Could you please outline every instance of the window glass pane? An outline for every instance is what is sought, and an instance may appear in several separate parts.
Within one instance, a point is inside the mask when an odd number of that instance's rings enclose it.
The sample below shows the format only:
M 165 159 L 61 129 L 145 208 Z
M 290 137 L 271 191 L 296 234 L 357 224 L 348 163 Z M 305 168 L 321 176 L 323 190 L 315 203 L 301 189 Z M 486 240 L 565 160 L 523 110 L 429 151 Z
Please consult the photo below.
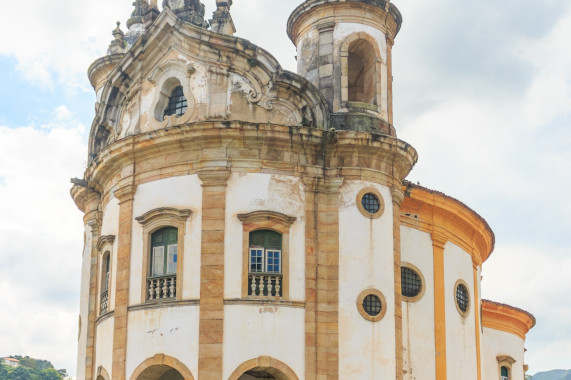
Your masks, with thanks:
M 267 269 L 266 271 L 270 273 L 281 273 L 281 252 L 276 250 L 268 250 L 266 251 L 267 259 Z
M 263 249 L 251 249 L 250 252 L 250 271 L 251 273 L 255 273 L 262 272 L 263 270 Z
M 501 376 L 504 377 L 508 377 L 508 369 L 505 367 L 501 367 Z
M 167 268 L 167 274 L 176 274 L 177 266 L 177 244 L 173 244 L 168 246 Z
M 152 276 L 160 276 L 164 274 L 164 246 L 159 246 L 161 247 L 155 247 L 153 248 L 152 259 Z

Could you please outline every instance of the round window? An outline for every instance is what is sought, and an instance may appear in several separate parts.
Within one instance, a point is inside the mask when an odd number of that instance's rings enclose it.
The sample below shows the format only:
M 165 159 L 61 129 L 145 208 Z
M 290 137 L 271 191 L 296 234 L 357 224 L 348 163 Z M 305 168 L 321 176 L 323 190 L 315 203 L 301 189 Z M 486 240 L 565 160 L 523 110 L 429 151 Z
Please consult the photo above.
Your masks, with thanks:
M 373 294 L 368 294 L 363 301 L 363 308 L 367 314 L 373 317 L 379 315 L 382 309 L 382 305 L 381 301 L 379 297 Z
M 423 289 L 423 282 L 419 273 L 413 269 L 407 266 L 401 266 L 401 292 L 402 296 L 411 299 L 420 296 Z
M 357 307 L 360 314 L 367 320 L 374 322 L 380 321 L 384 316 L 386 312 L 386 301 L 382 293 L 377 290 L 373 289 L 367 289 L 359 295 L 357 302 Z
M 468 288 L 465 282 L 459 280 L 456 285 L 455 293 L 456 303 L 458 310 L 462 316 L 467 316 L 469 310 L 470 302 L 470 298 Z
M 382 215 L 384 210 L 384 206 L 383 199 L 381 195 L 376 189 L 372 188 L 365 188 L 358 193 L 357 198 L 357 206 L 361 213 L 365 216 L 369 218 L 374 219 L 378 218 Z
M 361 202 L 363 206 L 366 211 L 372 214 L 374 214 L 378 212 L 380 208 L 380 203 L 379 199 L 375 194 L 371 193 L 366 193 L 362 198 Z

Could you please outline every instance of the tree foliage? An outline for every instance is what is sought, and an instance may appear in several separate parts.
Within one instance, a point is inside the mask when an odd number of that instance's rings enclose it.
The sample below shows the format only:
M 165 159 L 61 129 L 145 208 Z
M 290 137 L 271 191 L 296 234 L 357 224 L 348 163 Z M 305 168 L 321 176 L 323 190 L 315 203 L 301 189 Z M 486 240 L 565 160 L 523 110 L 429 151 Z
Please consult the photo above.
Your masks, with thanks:
M 65 369 L 56 370 L 53 366 L 52 363 L 46 360 L 35 359 L 25 356 L 16 355 L 11 357 L 19 360 L 19 366 L 15 368 L 1 364 L 0 365 L 0 380 L 61 380 L 68 375 Z

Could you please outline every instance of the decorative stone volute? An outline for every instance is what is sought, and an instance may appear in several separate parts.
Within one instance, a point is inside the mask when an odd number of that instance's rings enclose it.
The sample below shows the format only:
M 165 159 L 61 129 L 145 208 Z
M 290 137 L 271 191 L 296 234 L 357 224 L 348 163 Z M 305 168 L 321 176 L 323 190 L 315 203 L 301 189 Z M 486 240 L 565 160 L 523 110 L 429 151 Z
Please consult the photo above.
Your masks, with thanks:
M 132 47 L 139 38 L 145 33 L 144 20 L 144 16 L 147 14 L 149 7 L 147 0 L 137 0 L 132 4 L 135 8 L 131 16 L 127 22 L 128 31 L 125 37 L 125 40 L 127 44 L 127 48 Z
M 171 9 L 177 16 L 181 20 L 192 24 L 197 26 L 206 28 L 207 24 L 204 19 L 205 11 L 205 7 L 200 0 L 163 0 L 163 7 Z

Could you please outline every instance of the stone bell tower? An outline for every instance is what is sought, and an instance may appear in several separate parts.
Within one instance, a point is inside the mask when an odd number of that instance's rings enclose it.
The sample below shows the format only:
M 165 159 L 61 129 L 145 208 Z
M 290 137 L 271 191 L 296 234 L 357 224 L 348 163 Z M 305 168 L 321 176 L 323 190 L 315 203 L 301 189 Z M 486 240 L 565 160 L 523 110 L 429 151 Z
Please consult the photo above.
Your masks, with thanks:
M 393 126 L 391 49 L 402 22 L 402 18 L 398 9 L 387 0 L 360 1 L 356 0 L 339 1 L 321 0 L 307 0 L 294 10 L 288 21 L 287 33 L 297 48 L 298 73 L 304 76 L 318 88 L 326 99 L 330 110 L 332 127 L 340 129 L 374 132 L 395 135 Z

